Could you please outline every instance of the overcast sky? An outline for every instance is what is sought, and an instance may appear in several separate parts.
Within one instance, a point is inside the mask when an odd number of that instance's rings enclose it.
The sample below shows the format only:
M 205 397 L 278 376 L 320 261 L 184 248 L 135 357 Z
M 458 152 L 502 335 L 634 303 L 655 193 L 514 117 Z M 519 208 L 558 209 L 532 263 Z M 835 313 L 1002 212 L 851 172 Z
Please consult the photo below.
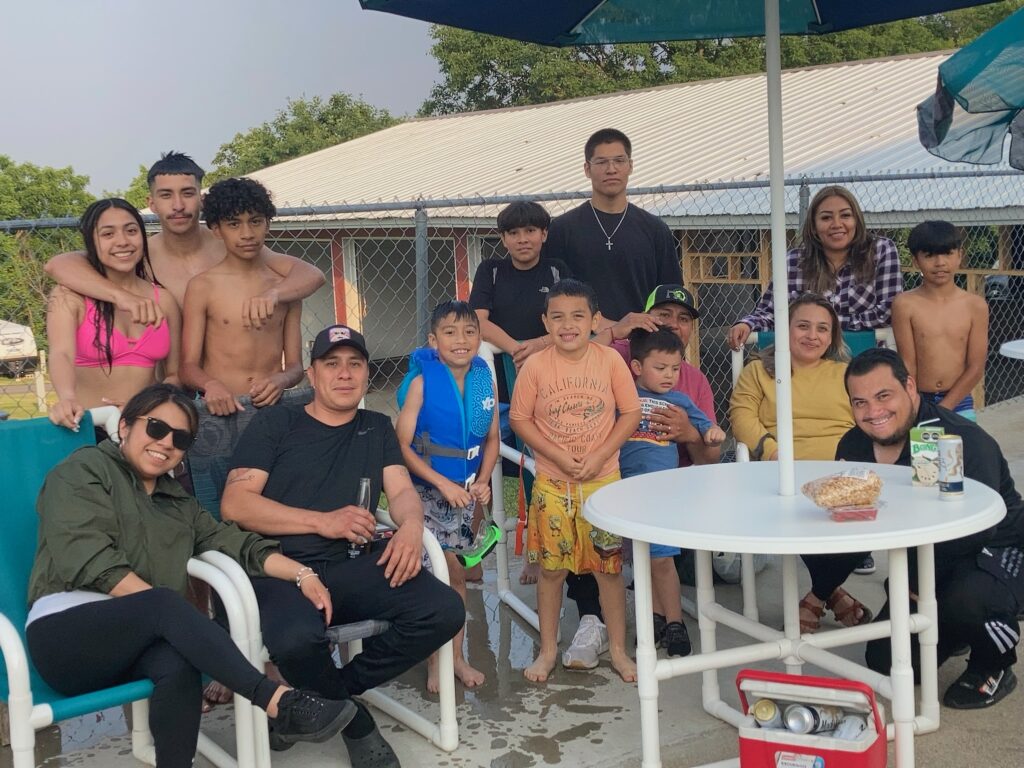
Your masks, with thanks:
M 207 169 L 219 146 L 237 134 L 272 118 L 290 99 L 346 92 L 399 115 L 414 114 L 438 78 L 426 24 L 359 8 L 358 0 L 136 0 L 35 0 L 5 3 L 0 60 L 3 84 L 0 106 L 0 152 L 17 161 L 60 167 L 70 165 L 90 177 L 92 192 L 125 188 L 141 164 L 149 165 L 168 149 L 186 151 Z

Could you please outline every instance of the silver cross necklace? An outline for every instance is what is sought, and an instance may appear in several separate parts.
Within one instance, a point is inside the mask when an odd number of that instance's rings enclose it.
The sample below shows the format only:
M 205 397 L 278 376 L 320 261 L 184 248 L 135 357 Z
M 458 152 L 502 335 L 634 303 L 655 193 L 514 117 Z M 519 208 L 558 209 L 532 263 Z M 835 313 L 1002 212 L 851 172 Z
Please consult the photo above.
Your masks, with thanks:
M 621 226 L 628 212 L 628 202 L 627 206 L 618 222 L 610 234 L 605 229 L 591 200 L 590 205 L 592 212 L 599 227 L 606 238 L 606 248 L 610 251 L 613 245 L 613 238 L 618 230 Z

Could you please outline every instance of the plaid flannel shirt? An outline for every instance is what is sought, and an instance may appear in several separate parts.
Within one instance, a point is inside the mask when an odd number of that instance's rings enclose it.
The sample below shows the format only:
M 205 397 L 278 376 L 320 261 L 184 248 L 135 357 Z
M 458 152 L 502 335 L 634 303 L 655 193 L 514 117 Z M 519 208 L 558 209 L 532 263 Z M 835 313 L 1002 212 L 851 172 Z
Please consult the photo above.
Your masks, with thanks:
M 873 283 L 863 284 L 856 282 L 849 262 L 839 270 L 835 289 L 824 293 L 837 312 L 843 330 L 856 331 L 888 327 L 891 322 L 891 305 L 896 295 L 902 291 L 903 283 L 897 248 L 892 240 L 877 236 L 872 247 L 875 264 L 875 275 Z M 774 329 L 774 285 L 770 282 L 753 311 L 736 322 L 748 324 L 754 331 Z M 802 247 L 787 251 L 787 270 L 790 301 L 807 291 L 798 265 L 803 253 Z

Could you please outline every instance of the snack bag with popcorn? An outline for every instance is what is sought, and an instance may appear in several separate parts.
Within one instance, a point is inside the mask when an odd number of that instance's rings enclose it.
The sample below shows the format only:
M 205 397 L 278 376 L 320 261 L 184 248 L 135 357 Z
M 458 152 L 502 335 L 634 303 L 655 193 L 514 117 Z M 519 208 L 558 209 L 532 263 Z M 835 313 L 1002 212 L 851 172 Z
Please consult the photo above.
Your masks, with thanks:
M 838 521 L 863 520 L 874 520 L 877 515 L 882 484 L 881 478 L 871 469 L 851 469 L 805 483 L 802 487 L 802 493 L 820 507 L 828 509 L 832 519 Z

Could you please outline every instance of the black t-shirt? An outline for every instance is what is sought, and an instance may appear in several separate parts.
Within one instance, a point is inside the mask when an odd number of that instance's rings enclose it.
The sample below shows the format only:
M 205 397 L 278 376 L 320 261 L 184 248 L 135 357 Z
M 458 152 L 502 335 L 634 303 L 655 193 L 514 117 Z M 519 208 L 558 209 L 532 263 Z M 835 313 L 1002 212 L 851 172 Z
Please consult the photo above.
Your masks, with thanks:
M 641 312 L 650 293 L 660 284 L 682 284 L 680 260 L 674 236 L 659 218 L 629 203 L 625 216 L 598 211 L 588 202 L 552 220 L 542 254 L 542 258 L 558 258 L 565 262 L 575 277 L 590 284 L 596 292 L 600 309 L 605 318 L 618 320 L 630 312 Z M 605 231 L 614 244 L 609 250 Z M 595 212 L 604 228 L 603 233 L 595 218 Z
M 1000 494 L 1007 508 L 1007 515 L 993 528 L 953 541 L 937 543 L 935 547 L 937 575 L 959 557 L 976 554 L 983 546 L 998 547 L 1024 544 L 1024 502 L 1016 489 L 1006 461 L 996 441 L 978 425 L 946 409 L 922 400 L 915 424 L 935 418 L 946 434 L 956 434 L 962 438 L 964 451 L 964 476 L 983 483 Z M 837 447 L 836 458 L 842 460 L 875 463 L 873 441 L 856 425 L 842 437 Z M 910 447 L 908 439 L 896 464 L 910 467 Z M 934 503 L 942 503 L 937 497 Z
M 489 311 L 488 319 L 517 341 L 523 341 L 545 335 L 546 331 L 541 320 L 546 294 L 558 280 L 572 276 L 567 266 L 559 259 L 542 259 L 532 268 L 525 270 L 517 269 L 510 258 L 489 259 L 480 264 L 475 275 L 469 301 L 472 309 L 484 309 Z
M 259 410 L 242 436 L 229 463 L 229 469 L 244 467 L 263 470 L 270 474 L 262 495 L 286 505 L 314 511 L 329 511 L 358 501 L 359 478 L 371 478 L 371 499 L 376 501 L 382 492 L 384 467 L 404 464 L 396 434 L 389 418 L 377 412 L 360 410 L 351 422 L 334 428 L 307 415 L 304 406 L 274 406 Z M 348 541 L 328 539 L 315 534 L 275 535 L 280 542 L 282 553 L 300 561 L 345 557 Z

